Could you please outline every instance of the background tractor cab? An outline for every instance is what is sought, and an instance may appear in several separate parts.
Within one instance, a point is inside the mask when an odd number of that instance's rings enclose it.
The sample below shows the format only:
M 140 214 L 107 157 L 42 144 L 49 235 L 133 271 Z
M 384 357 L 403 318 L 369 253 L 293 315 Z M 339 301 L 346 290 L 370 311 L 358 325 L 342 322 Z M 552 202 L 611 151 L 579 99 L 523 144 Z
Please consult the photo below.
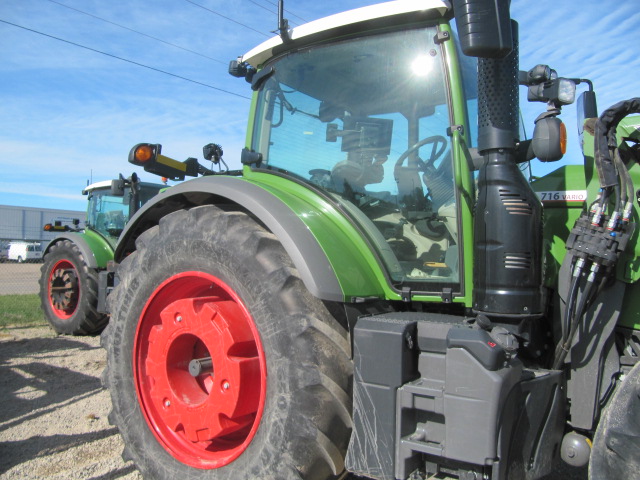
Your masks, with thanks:
M 140 182 L 135 174 L 127 180 L 122 177 L 116 180 L 96 182 L 83 189 L 82 194 L 88 196 L 86 227 L 100 234 L 114 247 L 127 222 L 132 215 L 152 197 L 156 195 L 162 188 L 166 188 L 166 185 Z

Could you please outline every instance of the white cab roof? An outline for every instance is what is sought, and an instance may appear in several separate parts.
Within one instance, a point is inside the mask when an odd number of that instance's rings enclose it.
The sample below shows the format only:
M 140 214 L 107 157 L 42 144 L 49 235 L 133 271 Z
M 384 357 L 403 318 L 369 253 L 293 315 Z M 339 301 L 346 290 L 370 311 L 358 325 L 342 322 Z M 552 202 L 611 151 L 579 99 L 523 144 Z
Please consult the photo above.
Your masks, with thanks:
M 111 180 L 106 180 L 104 181 L 96 182 L 84 188 L 82 192 L 84 196 L 85 195 L 89 192 L 97 189 L 110 188 L 111 186 Z
M 310 22 L 295 28 L 290 32 L 291 40 L 298 40 L 322 32 L 341 29 L 347 26 L 380 18 L 403 15 L 413 12 L 420 12 L 431 10 L 437 12 L 438 16 L 444 16 L 450 8 L 450 3 L 446 0 L 396 0 L 347 11 Z M 273 49 L 283 44 L 281 37 L 277 36 L 264 42 L 238 59 L 257 67 L 262 64 L 273 55 Z

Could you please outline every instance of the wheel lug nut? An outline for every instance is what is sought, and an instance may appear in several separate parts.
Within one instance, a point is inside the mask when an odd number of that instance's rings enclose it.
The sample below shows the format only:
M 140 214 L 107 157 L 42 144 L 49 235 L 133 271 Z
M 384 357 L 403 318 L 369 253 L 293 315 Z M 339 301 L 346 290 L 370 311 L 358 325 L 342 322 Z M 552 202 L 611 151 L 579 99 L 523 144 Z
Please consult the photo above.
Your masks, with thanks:
M 176 317 L 176 321 L 179 322 L 181 322 L 183 318 L 182 317 L 181 315 L 177 315 Z
M 229 390 L 230 388 L 230 383 L 226 381 L 222 384 L 224 390 Z
M 164 405 L 166 407 L 170 407 L 171 403 L 169 400 L 165 400 Z

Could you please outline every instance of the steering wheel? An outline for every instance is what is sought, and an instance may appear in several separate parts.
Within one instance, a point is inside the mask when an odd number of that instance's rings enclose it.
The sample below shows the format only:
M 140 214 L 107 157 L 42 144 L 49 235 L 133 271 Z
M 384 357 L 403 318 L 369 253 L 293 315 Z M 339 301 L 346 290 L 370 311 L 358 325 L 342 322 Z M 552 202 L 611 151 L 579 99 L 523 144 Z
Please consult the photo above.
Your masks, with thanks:
M 396 162 L 395 167 L 397 168 L 401 167 L 405 159 L 411 154 L 427 144 L 433 144 L 431 154 L 427 162 L 425 162 L 420 159 L 419 160 L 420 171 L 426 171 L 427 168 L 432 167 L 434 162 L 443 154 L 447 146 L 447 141 L 445 137 L 440 135 L 435 135 L 423 139 L 419 141 L 400 155 Z

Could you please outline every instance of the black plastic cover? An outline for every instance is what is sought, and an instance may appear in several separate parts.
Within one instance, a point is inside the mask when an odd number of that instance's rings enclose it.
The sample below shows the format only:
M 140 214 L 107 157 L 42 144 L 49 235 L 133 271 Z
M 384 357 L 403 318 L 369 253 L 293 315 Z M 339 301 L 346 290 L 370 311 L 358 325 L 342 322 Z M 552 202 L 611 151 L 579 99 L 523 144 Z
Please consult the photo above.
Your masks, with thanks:
M 487 157 L 487 161 L 480 171 L 478 185 L 479 195 L 475 213 L 474 236 L 474 310 L 490 316 L 523 316 L 541 314 L 543 310 L 542 277 L 542 206 L 511 155 L 496 152 Z
M 259 166 L 262 161 L 262 154 L 249 149 L 245 147 L 241 153 L 241 163 L 244 165 L 254 165 Z
M 505 351 L 486 331 L 473 328 L 455 328 L 449 330 L 447 338 L 448 348 L 462 348 L 467 351 L 485 368 L 490 371 L 495 371 L 504 366 L 506 360 Z
M 465 54 L 470 56 L 490 58 L 503 58 L 512 51 L 512 41 L 509 6 L 509 0 L 453 0 L 454 11 L 462 49 Z
M 346 469 L 356 474 L 380 480 L 395 480 L 394 470 L 396 419 L 396 392 L 399 387 L 417 377 L 417 353 L 415 337 L 416 322 L 393 314 L 359 318 L 354 330 L 353 430 L 345 461 Z
M 422 322 L 418 323 L 418 348 L 423 352 L 445 353 L 448 344 L 447 339 L 449 331 L 452 327 L 458 327 L 462 325 L 462 321 L 461 317 L 451 315 L 430 313 L 428 315 L 415 313 L 415 315 L 421 317 Z

